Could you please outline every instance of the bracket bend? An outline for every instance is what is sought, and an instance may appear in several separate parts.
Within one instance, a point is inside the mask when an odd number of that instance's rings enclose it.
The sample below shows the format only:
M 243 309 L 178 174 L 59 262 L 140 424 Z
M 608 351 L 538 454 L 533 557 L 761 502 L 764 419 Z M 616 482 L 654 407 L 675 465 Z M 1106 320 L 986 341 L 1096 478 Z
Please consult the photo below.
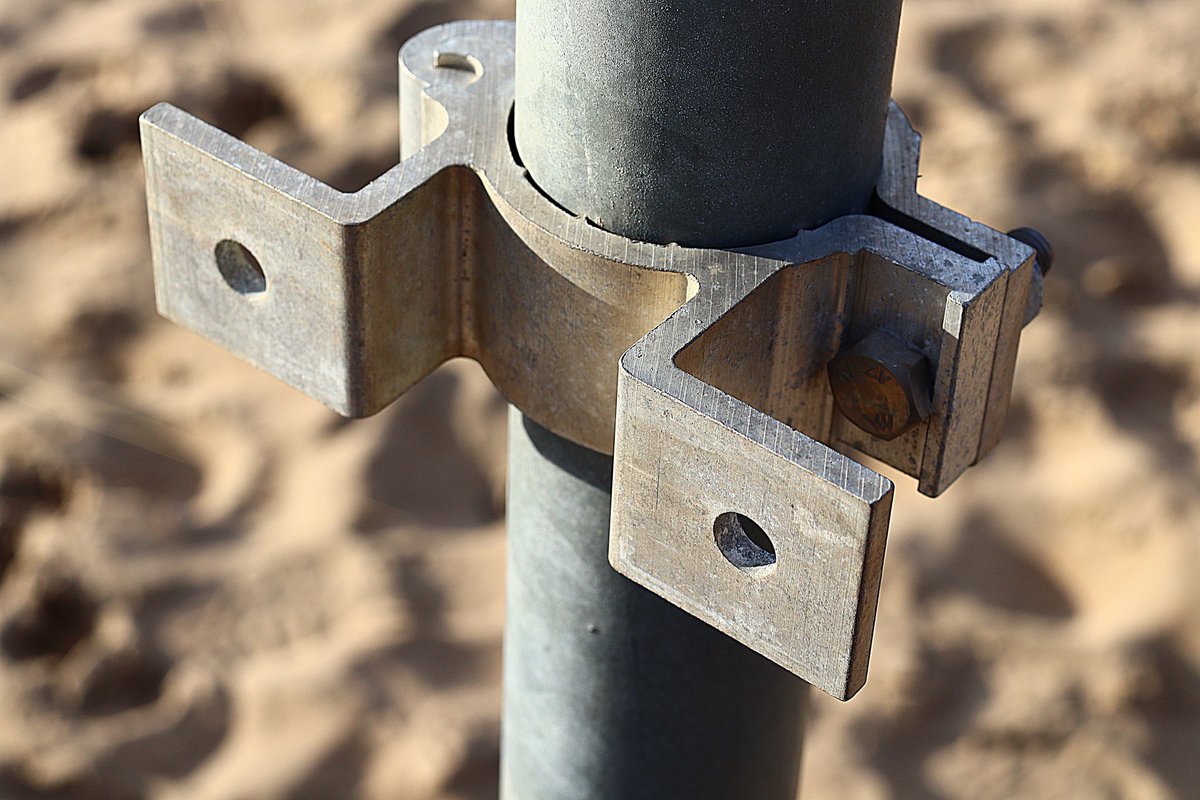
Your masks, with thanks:
M 162 315 L 205 336 L 349 417 L 376 413 L 449 357 L 476 358 L 508 400 L 558 435 L 616 457 L 610 557 L 615 568 L 837 697 L 850 697 L 864 682 L 893 486 L 890 481 L 832 448 L 851 446 L 918 478 L 921 491 L 936 496 L 996 443 L 1006 414 L 1018 342 L 1037 275 L 1032 248 L 917 195 L 919 139 L 894 103 L 889 114 L 882 172 L 871 213 L 844 217 L 786 240 L 735 252 L 650 244 L 613 235 L 559 208 L 530 182 L 508 135 L 513 98 L 513 25 L 505 22 L 461 22 L 428 30 L 408 42 L 401 53 L 401 121 L 405 159 L 358 192 L 341 193 L 169 105 L 154 106 L 141 119 L 157 302 Z M 894 434 L 871 431 L 832 389 L 827 368 L 850 347 L 882 335 L 929 370 L 920 413 Z M 774 533 L 771 570 L 757 569 L 721 549 L 719 517 Z

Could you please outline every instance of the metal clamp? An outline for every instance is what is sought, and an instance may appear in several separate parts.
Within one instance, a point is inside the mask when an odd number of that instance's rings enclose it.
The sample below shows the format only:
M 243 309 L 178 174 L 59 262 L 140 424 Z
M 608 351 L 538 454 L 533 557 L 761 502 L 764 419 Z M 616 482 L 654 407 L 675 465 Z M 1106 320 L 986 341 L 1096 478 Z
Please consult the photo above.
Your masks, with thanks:
M 610 560 L 616 569 L 837 697 L 849 698 L 865 681 L 892 491 L 891 481 L 832 448 L 848 445 L 915 476 L 925 494 L 937 495 L 997 442 L 1007 409 L 1017 348 L 1036 274 L 1033 248 L 919 197 L 915 190 L 919 140 L 896 105 L 890 108 L 882 173 L 871 213 L 844 217 L 790 239 L 736 252 L 639 243 L 607 232 L 557 207 L 527 177 L 509 136 L 513 94 L 513 26 L 502 22 L 463 22 L 432 29 L 410 40 L 401 53 L 402 162 L 356 193 L 341 193 L 168 105 L 156 106 L 141 117 L 159 311 L 350 417 L 377 412 L 445 360 L 462 355 L 478 360 L 508 400 L 555 433 L 616 457 Z

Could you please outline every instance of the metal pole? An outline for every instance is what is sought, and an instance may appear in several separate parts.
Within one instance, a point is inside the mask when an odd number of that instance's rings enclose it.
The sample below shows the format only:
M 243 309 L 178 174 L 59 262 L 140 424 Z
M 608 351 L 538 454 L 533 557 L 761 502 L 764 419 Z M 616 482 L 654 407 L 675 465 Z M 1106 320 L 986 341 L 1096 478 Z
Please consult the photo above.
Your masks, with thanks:
M 901 0 L 765 1 L 734 3 L 627 0 L 521 0 L 518 5 L 515 128 L 517 149 L 533 180 L 556 202 L 613 232 L 637 239 L 710 247 L 730 247 L 776 240 L 865 208 L 878 175 Z M 612 459 L 571 443 L 513 411 L 510 415 L 508 573 L 501 795 L 506 800 L 742 799 L 787 800 L 796 796 L 807 686 L 787 672 L 614 572 L 607 561 Z
M 515 135 L 520 156 L 535 182 L 555 201 L 606 229 L 634 239 L 702 247 L 730 247 L 775 241 L 865 207 L 878 177 L 900 14 L 901 0 L 519 0 L 517 10 Z

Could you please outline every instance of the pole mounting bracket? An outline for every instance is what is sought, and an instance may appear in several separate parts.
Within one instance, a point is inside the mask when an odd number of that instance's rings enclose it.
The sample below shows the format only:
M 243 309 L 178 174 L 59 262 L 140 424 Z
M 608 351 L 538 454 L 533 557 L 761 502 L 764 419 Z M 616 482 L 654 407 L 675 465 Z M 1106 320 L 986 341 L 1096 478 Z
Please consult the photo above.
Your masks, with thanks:
M 514 28 L 506 22 L 461 22 L 428 30 L 408 42 L 401 52 L 402 161 L 358 192 L 341 193 L 171 106 L 158 105 L 141 116 L 157 303 L 161 312 L 349 417 L 376 413 L 448 358 L 474 357 L 509 401 L 552 432 L 615 457 L 610 558 L 614 568 L 840 699 L 852 696 L 865 682 L 892 494 L 892 482 L 835 448 L 854 448 L 915 477 L 925 494 L 937 495 L 997 443 L 1007 410 L 1020 331 L 1036 309 L 1040 277 L 1032 248 L 916 194 L 919 139 L 896 104 L 889 111 L 882 171 L 871 208 L 782 241 L 734 251 L 650 244 L 614 235 L 560 208 L 531 182 L 512 143 Z

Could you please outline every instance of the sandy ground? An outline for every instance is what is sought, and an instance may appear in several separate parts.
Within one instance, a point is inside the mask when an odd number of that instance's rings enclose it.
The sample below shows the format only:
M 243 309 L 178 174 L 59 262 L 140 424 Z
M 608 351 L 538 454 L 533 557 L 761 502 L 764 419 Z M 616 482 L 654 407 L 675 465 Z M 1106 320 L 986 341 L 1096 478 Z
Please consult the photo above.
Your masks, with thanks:
M 10 0 L 0 5 L 0 799 L 25 798 L 492 798 L 496 789 L 503 580 L 504 405 L 474 364 L 452 362 L 378 417 L 351 424 L 196 337 L 154 317 L 136 114 L 166 98 L 341 188 L 355 189 L 394 163 L 396 149 L 395 51 L 406 37 L 441 20 L 512 14 L 504 2 Z M 1200 796 L 1200 621 L 1200 5 L 1191 0 L 909 0 L 894 91 L 925 135 L 923 192 L 994 226 L 1040 225 L 1059 249 L 1042 316 L 1026 333 L 1006 443 L 937 502 L 899 480 L 869 686 L 849 705 L 816 696 L 803 780 L 808 798 L 1187 798 Z

